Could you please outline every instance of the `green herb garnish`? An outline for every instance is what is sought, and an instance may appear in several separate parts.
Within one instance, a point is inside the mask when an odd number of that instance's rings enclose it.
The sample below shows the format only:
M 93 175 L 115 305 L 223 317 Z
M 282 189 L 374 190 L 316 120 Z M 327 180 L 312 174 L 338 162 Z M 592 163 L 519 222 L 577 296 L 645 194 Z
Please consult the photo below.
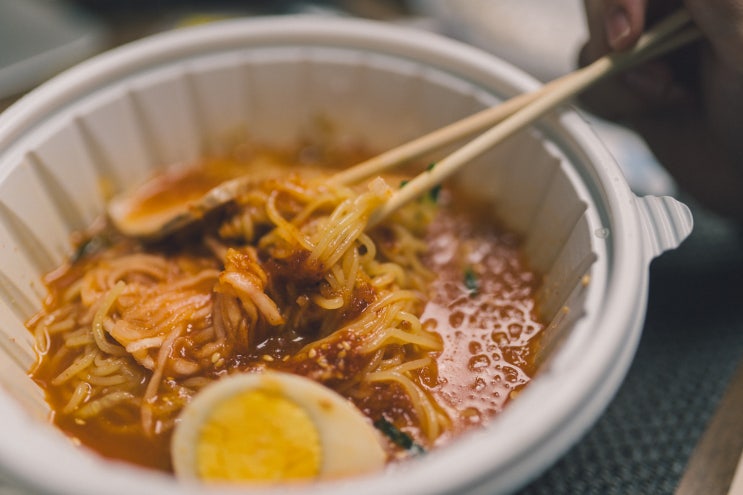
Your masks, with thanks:
M 375 427 L 390 439 L 393 443 L 415 455 L 425 454 L 425 449 L 414 441 L 409 435 L 402 431 L 385 418 L 380 418 L 373 423 Z
M 436 203 L 438 200 L 439 194 L 441 190 L 441 185 L 436 185 L 428 192 L 428 196 L 433 203 Z
M 466 288 L 467 288 L 471 295 L 476 295 L 479 291 L 479 282 L 477 276 L 473 271 L 472 267 L 466 267 L 464 274 L 464 284 Z
M 426 197 L 434 203 L 438 201 L 439 194 L 441 190 L 441 185 L 436 185 L 429 191 Z M 429 172 L 432 171 L 436 165 L 436 162 L 431 162 L 425 170 Z
M 71 260 L 73 263 L 99 252 L 111 245 L 111 241 L 107 236 L 100 234 L 91 237 L 80 244 L 72 255 Z

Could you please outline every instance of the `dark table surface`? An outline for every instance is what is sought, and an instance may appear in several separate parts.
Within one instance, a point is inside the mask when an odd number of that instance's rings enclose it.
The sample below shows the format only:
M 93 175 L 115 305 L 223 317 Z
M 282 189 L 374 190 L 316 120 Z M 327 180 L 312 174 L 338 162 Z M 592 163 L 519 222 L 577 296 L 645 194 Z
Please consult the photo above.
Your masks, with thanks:
M 618 393 L 599 420 L 577 444 L 553 466 L 521 491 L 519 495 L 600 494 L 674 494 L 694 450 L 711 419 L 743 354 L 743 240 L 737 227 L 701 209 L 691 199 L 680 197 L 691 206 L 695 217 L 695 230 L 681 247 L 656 259 L 650 267 L 650 289 L 646 320 L 641 341 L 631 368 Z M 128 2 L 106 1 L 81 3 L 85 7 L 91 7 L 114 27 L 110 43 L 115 45 L 167 27 L 186 10 L 162 7 L 178 5 L 174 2 L 156 2 L 161 8 L 144 16 L 127 6 Z M 354 7 L 361 16 L 382 18 L 395 15 L 403 2 L 351 1 Z M 277 4 L 293 5 L 297 2 L 252 2 L 255 8 L 276 9 Z M 21 493 L 4 486 L 0 477 L 0 495 Z M 0 99 L 0 111 L 13 101 Z M 333 2 L 319 2 L 324 7 L 333 6 Z
M 713 415 L 730 379 L 743 357 L 743 315 L 740 309 L 743 302 L 743 248 L 738 228 L 694 206 L 689 198 L 681 198 L 691 205 L 695 216 L 695 230 L 681 247 L 656 259 L 650 267 L 650 290 L 646 320 L 641 341 L 631 368 L 618 393 L 603 415 L 580 442 L 549 470 L 520 493 L 524 495 L 551 494 L 674 494 L 694 449 Z M 708 495 L 723 494 L 710 488 Z

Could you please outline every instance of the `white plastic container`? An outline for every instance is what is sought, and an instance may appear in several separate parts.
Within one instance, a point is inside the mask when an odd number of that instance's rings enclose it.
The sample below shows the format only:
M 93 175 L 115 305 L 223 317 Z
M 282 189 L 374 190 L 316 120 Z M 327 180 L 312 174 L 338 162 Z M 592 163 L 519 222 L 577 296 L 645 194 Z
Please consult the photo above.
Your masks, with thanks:
M 434 35 L 364 21 L 303 18 L 236 20 L 170 33 L 132 44 L 84 63 L 35 90 L 0 116 L 0 426 L 0 469 L 33 491 L 82 495 L 149 493 L 168 494 L 206 493 L 205 489 L 181 485 L 169 476 L 102 459 L 73 445 L 45 419 L 48 412 L 41 390 L 25 374 L 34 359 L 31 336 L 22 324 L 37 311 L 45 294 L 39 278 L 70 254 L 69 233 L 87 226 L 103 210 L 102 180 L 120 189 L 135 184 L 159 166 L 192 159 L 209 152 L 241 128 L 257 139 L 290 144 L 315 116 L 336 122 L 348 136 L 362 136 L 373 148 L 385 149 L 537 85 L 536 81 L 515 68 L 473 48 Z M 455 179 L 474 193 L 488 199 L 497 215 L 522 234 L 531 264 L 547 278 L 540 296 L 542 315 L 550 321 L 540 374 L 492 424 L 422 458 L 369 477 L 304 486 L 301 493 L 410 494 L 508 493 L 537 476 L 582 436 L 609 403 L 628 369 L 640 336 L 646 304 L 649 260 L 685 239 L 693 225 L 688 209 L 671 198 L 633 196 L 613 160 L 577 113 L 564 108 L 476 161 Z

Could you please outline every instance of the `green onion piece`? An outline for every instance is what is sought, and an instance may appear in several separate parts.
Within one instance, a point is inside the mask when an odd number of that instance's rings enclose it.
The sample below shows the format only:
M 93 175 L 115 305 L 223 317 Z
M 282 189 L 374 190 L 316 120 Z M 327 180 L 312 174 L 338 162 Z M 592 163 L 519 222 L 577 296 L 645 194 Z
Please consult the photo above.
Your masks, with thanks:
M 434 203 L 436 203 L 438 199 L 441 188 L 441 185 L 436 185 L 427 194 L 426 198 L 431 200 Z M 436 162 L 432 162 L 427 166 L 426 171 L 432 171 L 436 165 Z
M 465 287 L 469 290 L 470 294 L 475 295 L 479 292 L 479 283 L 476 275 L 471 267 L 466 267 L 464 274 L 464 281 Z
M 81 243 L 71 257 L 71 261 L 74 263 L 86 257 L 93 255 L 111 245 L 111 241 L 108 237 L 99 234 L 92 237 Z
M 376 428 L 384 434 L 395 444 L 410 452 L 411 454 L 416 455 L 424 454 L 425 450 L 422 446 L 414 442 L 412 438 L 404 432 L 399 429 L 391 422 L 384 418 L 380 418 L 373 423 Z

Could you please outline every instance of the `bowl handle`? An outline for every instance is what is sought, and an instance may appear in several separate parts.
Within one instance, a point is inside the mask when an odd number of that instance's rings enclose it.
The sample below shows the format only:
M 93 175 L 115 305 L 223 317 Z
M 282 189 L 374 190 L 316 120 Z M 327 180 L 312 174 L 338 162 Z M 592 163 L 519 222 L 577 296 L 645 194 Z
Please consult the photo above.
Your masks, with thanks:
M 641 221 L 647 258 L 649 260 L 658 256 L 667 250 L 676 248 L 691 233 L 693 226 L 693 218 L 688 206 L 668 196 L 646 196 L 636 198 L 637 208 Z

